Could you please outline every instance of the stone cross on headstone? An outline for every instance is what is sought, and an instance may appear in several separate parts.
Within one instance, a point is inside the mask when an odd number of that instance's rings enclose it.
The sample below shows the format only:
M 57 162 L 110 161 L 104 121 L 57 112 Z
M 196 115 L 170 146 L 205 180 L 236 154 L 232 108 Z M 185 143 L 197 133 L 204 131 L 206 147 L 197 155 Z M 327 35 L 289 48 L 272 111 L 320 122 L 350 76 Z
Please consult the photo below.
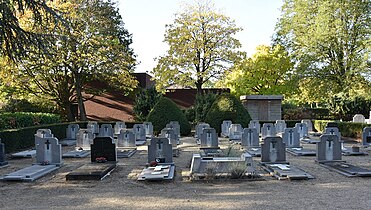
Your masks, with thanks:
M 243 130 L 241 144 L 242 147 L 252 148 L 255 147 L 259 147 L 259 135 L 256 128 L 246 128 L 244 129 Z
M 125 122 L 119 121 L 120 122 L 116 122 L 114 126 L 114 135 L 116 135 L 116 136 L 120 134 L 120 131 L 126 129 L 126 127 Z
M 0 166 L 3 166 L 8 164 L 8 162 L 6 160 L 5 146 L 4 143 L 1 142 L 1 138 L 0 140 Z
M 340 142 L 341 140 L 341 133 L 340 133 L 338 128 L 336 127 L 329 127 L 325 128 L 324 134 L 326 134 L 337 135 Z
M 222 122 L 221 129 L 221 136 L 224 137 L 228 137 L 229 135 L 229 130 L 230 126 L 232 123 L 232 121 L 230 120 L 225 120 Z
M 102 137 L 112 137 L 114 136 L 113 132 L 114 132 L 111 124 L 102 124 L 99 130 L 99 135 L 97 136 Z
M 78 150 L 90 150 L 90 146 L 93 142 L 94 137 L 95 139 L 95 134 L 91 131 L 93 130 L 84 129 L 80 129 L 77 135 L 76 148 Z
M 273 137 L 267 136 L 269 137 L 264 138 L 264 143 L 260 146 L 262 147 L 261 158 L 261 162 L 266 163 L 281 163 L 286 162 L 285 143 L 284 145 L 283 141 L 281 137 Z
M 308 131 L 307 125 L 304 123 L 296 123 L 295 125 L 295 129 L 296 127 L 298 134 L 299 132 L 299 138 L 301 139 L 305 138 L 309 136 Z
M 133 128 L 133 132 L 135 136 L 136 141 L 146 141 L 146 134 L 145 129 L 143 124 L 134 124 Z
M 151 138 L 153 135 L 153 126 L 152 122 L 145 122 L 143 123 L 145 130 L 146 136 L 147 138 Z
M 92 145 L 91 143 L 91 162 L 97 162 L 97 158 L 104 158 L 109 162 L 116 162 L 117 160 L 117 152 L 115 143 L 113 143 L 113 138 L 109 136 L 100 136 L 102 137 L 98 137 L 94 138 L 93 143 Z
M 365 146 L 371 146 L 371 127 L 366 127 L 363 129 L 362 138 L 362 145 Z
M 286 128 L 282 136 L 284 142 L 287 148 L 299 148 L 300 146 L 300 139 L 298 131 L 297 133 L 297 129 L 296 127 L 294 128 Z
M 264 123 L 261 129 L 262 137 L 263 139 L 269 136 L 270 137 L 272 137 L 276 136 L 276 130 L 273 124 L 271 123 Z
M 214 128 L 205 128 L 201 134 L 201 148 L 218 148 L 218 137 Z
M 97 122 L 93 121 L 89 121 L 87 125 L 87 129 L 90 130 L 92 130 L 90 131 L 94 134 L 99 134 L 99 126 Z
M 121 130 L 120 133 L 117 138 L 117 146 L 118 148 L 125 147 L 136 147 L 135 137 L 134 133 L 130 130 L 124 129 L 125 130 Z
M 320 162 L 339 161 L 341 160 L 342 156 L 341 145 L 339 141 L 338 135 L 324 134 L 320 137 L 320 141 L 321 142 L 317 143 L 317 148 L 316 161 Z
M 302 121 L 301 119 L 301 123 L 302 123 L 306 124 L 308 132 L 313 132 L 313 125 L 311 120 L 307 119 L 303 119 Z
M 251 120 L 249 123 L 248 128 L 255 128 L 257 131 L 259 135 L 261 131 L 261 126 L 258 120 Z
M 283 133 L 287 126 L 286 122 L 283 120 L 276 120 L 275 126 L 276 132 L 277 133 Z
M 167 138 L 162 137 L 160 138 L 152 138 L 149 145 L 148 146 L 148 163 L 155 161 L 158 163 L 173 163 L 173 151 L 172 146 Z
M 44 164 L 61 165 L 62 163 L 62 153 L 61 146 L 58 142 L 58 139 L 54 137 L 47 137 L 43 138 L 37 138 L 35 142 L 36 150 L 36 163 L 44 165 Z
M 66 130 L 66 139 L 75 140 L 76 138 L 76 136 L 79 130 L 80 129 L 78 124 L 69 124 Z

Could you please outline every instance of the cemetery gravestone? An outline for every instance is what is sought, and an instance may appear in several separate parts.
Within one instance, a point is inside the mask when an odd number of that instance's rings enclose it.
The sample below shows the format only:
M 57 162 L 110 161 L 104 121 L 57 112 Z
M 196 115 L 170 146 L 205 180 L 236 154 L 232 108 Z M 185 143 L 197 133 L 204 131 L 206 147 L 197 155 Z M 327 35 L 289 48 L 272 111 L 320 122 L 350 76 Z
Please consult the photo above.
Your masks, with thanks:
M 259 135 L 256 128 L 245 128 L 243 131 L 242 135 L 241 146 L 245 148 L 253 148 L 260 147 L 259 142 Z
M 251 120 L 249 123 L 248 128 L 253 128 L 257 129 L 258 134 L 260 134 L 261 130 L 261 126 L 258 120 Z
M 175 157 L 179 156 L 179 151 L 177 147 L 178 137 L 175 132 L 175 129 L 169 128 L 165 128 L 161 130 L 161 137 L 167 138 L 172 146 L 173 154 L 174 158 Z
M 50 129 L 38 129 L 35 135 L 35 137 L 44 138 L 49 137 L 53 137 L 53 135 Z
M 309 134 L 308 136 L 308 129 L 306 124 L 304 123 L 296 123 L 295 125 L 295 129 L 296 127 L 298 134 L 299 132 L 299 138 L 302 139 L 308 138 Z
M 361 114 L 356 114 L 353 118 L 353 122 L 356 123 L 366 123 L 366 121 L 365 117 Z
M 97 122 L 93 121 L 89 121 L 87 125 L 87 129 L 90 130 L 92 130 L 90 131 L 94 134 L 99 134 L 99 126 Z
M 136 141 L 136 145 L 144 145 L 146 142 L 146 134 L 145 129 L 143 125 L 144 124 L 135 124 L 133 127 L 133 132 L 135 136 Z
M 300 146 L 300 141 L 299 134 L 296 127 L 294 128 L 286 128 L 282 136 L 284 142 L 287 148 L 299 148 Z
M 362 138 L 362 145 L 367 147 L 370 146 L 371 146 L 371 127 L 366 127 L 363 129 Z
M 285 146 L 281 137 L 276 137 L 266 136 L 268 137 L 264 138 L 264 142 L 261 146 L 261 162 L 264 163 L 286 163 L 286 159 Z
M 209 148 L 218 149 L 219 149 L 218 142 L 218 137 L 214 128 L 205 128 L 201 134 L 201 149 Z
M 79 130 L 80 129 L 78 124 L 69 124 L 67 128 L 66 129 L 66 138 L 61 140 L 60 143 L 63 146 L 70 146 L 76 144 L 76 136 Z
M 99 132 L 98 136 L 101 137 L 112 137 L 113 139 L 114 133 L 114 132 L 111 124 L 102 124 L 99 130 Z
M 308 132 L 313 132 L 313 125 L 311 120 L 307 119 L 303 119 L 302 121 L 301 119 L 301 123 L 302 123 L 306 124 Z
M 240 141 L 242 139 L 242 135 L 243 129 L 241 125 L 239 124 L 231 124 L 229 130 L 229 139 L 232 140 L 236 140 Z
M 1 142 L 1 138 L 0 140 L 0 167 L 3 167 L 7 165 L 8 163 L 6 160 L 5 146 L 4 143 Z
M 177 134 L 179 138 L 180 136 L 180 125 L 178 121 L 170 121 L 169 125 L 171 125 L 175 130 L 175 134 Z
M 283 120 L 276 120 L 275 126 L 276 132 L 277 133 L 283 133 L 285 130 L 287 126 L 285 121 Z
M 267 137 L 272 137 L 276 136 L 276 131 L 275 126 L 271 123 L 264 123 L 261 129 L 261 131 L 262 139 L 263 139 Z
M 210 125 L 207 123 L 201 122 L 197 124 L 195 128 L 195 138 L 200 139 L 201 137 L 201 135 L 203 131 L 203 129 L 208 128 L 210 128 Z
M 36 150 L 34 149 L 30 150 L 28 150 L 15 153 L 11 155 L 14 158 L 28 158 L 35 157 L 36 155 Z M 37 139 L 49 137 L 53 137 L 53 135 L 50 129 L 38 129 L 34 135 L 35 137 L 35 141 L 36 143 Z
M 173 164 L 173 161 L 172 146 L 167 138 L 161 137 L 159 138 L 152 138 L 149 145 L 148 146 L 148 163 L 150 163 L 154 160 L 156 163 L 165 164 Z
M 145 129 L 146 137 L 148 138 L 152 138 L 153 134 L 153 126 L 151 122 L 144 122 L 143 124 Z
M 94 137 L 95 139 L 95 135 L 96 134 L 92 133 L 92 130 L 86 129 L 80 129 L 78 133 L 77 132 L 77 137 L 75 150 L 71 151 L 68 152 L 63 154 L 63 158 L 80 158 L 87 157 L 90 153 L 90 146 L 93 142 Z
M 117 160 L 116 150 L 116 146 L 113 142 L 113 138 L 108 136 L 104 137 L 98 137 L 94 138 L 93 143 L 91 146 L 91 162 L 100 162 L 96 159 L 101 158 L 105 158 L 107 162 L 116 162 Z
M 224 120 L 221 126 L 221 136 L 224 137 L 229 137 L 229 130 L 230 126 L 232 123 L 232 121 L 230 120 Z
M 126 129 L 126 127 L 125 122 L 119 121 L 121 122 L 116 122 L 114 126 L 114 135 L 117 136 L 120 134 L 120 131 Z
M 321 142 L 317 143 L 317 150 L 316 161 L 320 163 L 326 162 L 337 161 L 341 161 L 342 155 L 341 149 L 341 145 L 339 141 L 339 137 L 335 134 L 324 134 L 320 137 L 320 141 Z
M 136 144 L 135 137 L 134 133 L 130 130 L 128 130 L 124 129 L 126 130 L 121 130 L 120 133 L 117 138 L 117 157 L 120 158 L 128 158 L 135 154 L 136 150 Z

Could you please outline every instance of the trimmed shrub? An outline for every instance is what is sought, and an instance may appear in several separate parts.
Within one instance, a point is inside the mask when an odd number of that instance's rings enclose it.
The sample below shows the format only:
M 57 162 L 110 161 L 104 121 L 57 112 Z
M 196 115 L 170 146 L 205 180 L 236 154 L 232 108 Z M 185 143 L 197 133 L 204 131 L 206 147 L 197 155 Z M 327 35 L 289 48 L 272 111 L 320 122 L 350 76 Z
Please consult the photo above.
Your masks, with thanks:
M 60 115 L 47 113 L 40 113 L 22 112 L 18 112 L 12 113 L 7 112 L 3 113 L 0 113 L 0 130 L 5 129 L 13 129 L 38 125 L 50 124 L 57 123 L 61 122 L 61 118 Z
M 338 123 L 339 127 L 339 131 L 340 131 L 342 136 L 344 137 L 357 138 L 361 138 L 362 136 L 363 128 L 364 128 L 370 125 L 362 123 L 344 122 L 336 121 Z M 333 122 L 335 121 L 324 120 L 314 120 L 314 124 L 313 122 L 315 129 L 319 132 L 323 132 L 325 127 L 328 122 Z
M 165 128 L 166 124 L 170 122 L 171 121 L 178 121 L 180 125 L 180 129 L 181 135 L 189 135 L 191 131 L 191 128 L 189 123 L 186 117 L 183 112 L 179 109 L 175 103 L 169 99 L 165 97 L 161 97 L 161 98 L 153 108 L 149 114 L 147 118 L 147 121 L 152 122 L 153 126 L 153 129 L 154 133 L 160 133 L 161 129 Z
M 218 95 L 210 93 L 206 94 L 198 94 L 196 95 L 195 106 L 195 121 L 198 122 L 204 122 L 209 111 L 212 105 L 217 98 Z
M 141 90 L 136 96 L 133 109 L 135 116 L 136 120 L 140 121 L 144 121 L 147 117 L 149 113 L 154 106 L 159 100 L 161 96 L 162 95 L 158 93 L 154 87 L 153 88 L 145 89 Z
M 247 127 L 249 122 L 250 122 L 251 118 L 248 112 L 242 104 L 237 98 L 232 95 L 228 93 L 223 93 L 215 100 L 208 113 L 206 117 L 205 122 L 209 123 L 212 128 L 215 128 L 217 133 L 221 133 L 221 125 L 224 120 L 230 120 L 236 124 L 240 124 L 244 127 Z

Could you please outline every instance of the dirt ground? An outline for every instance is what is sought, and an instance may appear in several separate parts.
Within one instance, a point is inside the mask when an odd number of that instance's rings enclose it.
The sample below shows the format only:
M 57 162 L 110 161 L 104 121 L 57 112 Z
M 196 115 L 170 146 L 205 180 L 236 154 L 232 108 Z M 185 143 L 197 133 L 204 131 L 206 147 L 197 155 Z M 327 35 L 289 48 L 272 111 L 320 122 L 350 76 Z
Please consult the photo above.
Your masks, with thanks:
M 189 168 L 192 154 L 199 151 L 194 138 L 181 138 L 182 142 L 180 156 L 174 158 L 176 169 L 175 181 L 166 182 L 140 182 L 135 180 L 147 161 L 147 155 L 146 146 L 139 147 L 137 153 L 130 158 L 119 159 L 117 168 L 108 177 L 101 181 L 66 181 L 65 177 L 67 173 L 90 161 L 90 157 L 81 159 L 64 159 L 64 165 L 58 170 L 31 183 L 13 182 L 0 182 L 0 209 L 275 209 L 279 208 L 286 209 L 371 209 L 371 178 L 364 178 L 356 177 L 350 178 L 329 170 L 314 162 L 315 157 L 299 157 L 287 154 L 287 161 L 315 176 L 314 180 L 290 181 L 286 180 L 280 181 L 266 175 L 262 181 L 228 180 L 204 181 L 191 181 L 186 177 L 182 176 Z M 34 160 L 30 159 L 10 159 L 8 167 L 0 169 L 0 176 L 31 165 Z M 343 156 L 343 160 L 355 165 L 371 169 L 371 155 L 366 156 Z M 229 142 L 225 138 L 221 142 L 224 149 L 228 146 Z M 305 148 L 315 149 L 315 145 L 304 144 Z M 63 151 L 66 152 L 74 148 L 70 147 L 63 147 Z M 259 161 L 259 157 L 253 160 Z

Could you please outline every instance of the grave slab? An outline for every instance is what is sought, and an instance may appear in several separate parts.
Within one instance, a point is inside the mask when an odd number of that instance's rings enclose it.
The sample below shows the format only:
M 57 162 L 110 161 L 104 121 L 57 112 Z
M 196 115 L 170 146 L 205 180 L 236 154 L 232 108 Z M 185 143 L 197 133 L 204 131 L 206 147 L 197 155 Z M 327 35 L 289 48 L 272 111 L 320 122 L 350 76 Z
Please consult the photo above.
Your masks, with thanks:
M 66 180 L 101 180 L 108 176 L 116 167 L 116 164 L 95 163 L 90 163 L 92 164 L 87 164 L 82 166 L 66 175 Z
M 317 151 L 308 149 L 300 148 L 286 148 L 286 151 L 291 154 L 297 156 L 316 156 L 316 152 Z
M 342 148 L 342 154 L 345 156 L 364 156 L 369 154 L 360 150 L 360 147 L 356 146 L 354 147 L 346 147 Z
M 328 162 L 321 164 L 322 165 L 329 169 L 339 173 L 348 177 L 356 177 L 354 176 L 361 177 L 371 177 L 371 170 L 363 168 L 349 164 L 342 162 Z
M 249 149 L 244 150 L 252 156 L 255 157 L 261 157 L 261 148 L 247 148 Z
M 314 176 L 297 167 L 287 164 L 266 164 L 265 166 L 265 170 L 269 172 L 271 175 L 275 177 L 279 180 L 287 180 L 285 179 L 294 180 L 301 180 L 314 179 Z
M 27 150 L 23 151 L 11 154 L 11 157 L 14 158 L 32 158 L 36 156 L 36 150 Z
M 157 165 L 159 166 L 145 168 L 139 175 L 137 180 L 140 181 L 152 181 L 169 180 L 173 180 L 175 173 L 175 166 L 173 165 Z
M 11 173 L 6 175 L 0 179 L 7 181 L 33 181 L 50 173 L 58 169 L 59 167 L 55 165 L 34 165 L 27 167 Z
M 67 152 L 62 155 L 63 158 L 84 158 L 89 156 L 90 154 L 90 150 L 75 150 Z

